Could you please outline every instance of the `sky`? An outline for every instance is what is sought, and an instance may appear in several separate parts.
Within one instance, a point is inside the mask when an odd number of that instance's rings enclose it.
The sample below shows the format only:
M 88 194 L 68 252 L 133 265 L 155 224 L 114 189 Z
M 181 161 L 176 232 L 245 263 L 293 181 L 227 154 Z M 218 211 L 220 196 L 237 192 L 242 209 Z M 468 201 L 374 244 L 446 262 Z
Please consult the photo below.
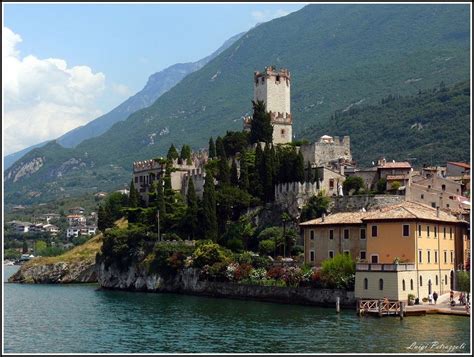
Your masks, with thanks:
M 3 3 L 2 54 L 3 122 L 3 147 L 5 156 L 35 144 L 55 138 L 106 113 L 144 87 L 149 76 L 176 63 L 196 61 L 212 53 L 233 35 L 250 29 L 258 23 L 265 22 L 303 8 L 303 3 L 255 4 L 251 3 L 229 4 L 138 4 L 134 3 L 100 4 L 21 4 Z

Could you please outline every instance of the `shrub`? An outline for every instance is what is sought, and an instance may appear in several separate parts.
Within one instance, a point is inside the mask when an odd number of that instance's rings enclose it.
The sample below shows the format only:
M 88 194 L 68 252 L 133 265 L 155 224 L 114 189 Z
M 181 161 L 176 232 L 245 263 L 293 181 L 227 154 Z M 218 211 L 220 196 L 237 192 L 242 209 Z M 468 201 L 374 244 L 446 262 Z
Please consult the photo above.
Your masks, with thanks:
M 252 264 L 253 259 L 254 257 L 252 253 L 247 251 L 245 251 L 237 256 L 237 259 L 238 263 L 243 264 L 243 263 L 248 264 Z
M 282 278 L 285 282 L 287 286 L 295 287 L 298 286 L 301 281 L 303 277 L 303 275 L 302 270 L 298 267 L 288 267 L 284 269 L 284 273 L 282 277 Z
M 268 269 L 272 264 L 272 260 L 267 256 L 259 256 L 257 255 L 252 257 L 252 263 L 251 263 L 254 268 L 263 268 Z
M 281 279 L 283 276 L 285 272 L 284 270 L 285 269 L 280 266 L 273 266 L 267 273 L 267 277 L 271 278 L 272 279 Z
M 259 242 L 259 253 L 263 255 L 270 255 L 274 254 L 276 245 L 274 240 L 268 240 L 263 240 Z
M 216 263 L 225 262 L 227 263 L 230 259 L 232 253 L 226 250 L 217 244 L 209 241 L 205 241 L 197 245 L 196 249 L 193 254 L 193 266 L 198 268 L 202 268 L 206 265 L 211 266 Z
M 160 243 L 155 245 L 149 264 L 149 271 L 163 275 L 164 278 L 174 275 L 179 269 L 184 268 L 187 257 L 193 253 L 194 247 L 183 244 L 173 244 L 165 242 Z
M 471 291 L 470 290 L 470 276 L 469 272 L 465 271 L 459 271 L 455 274 L 457 274 L 457 290 L 467 292 Z
M 353 289 L 354 285 L 355 275 L 355 263 L 349 255 L 345 254 L 337 254 L 334 258 L 323 261 L 322 265 L 321 274 L 321 278 L 327 287 L 332 288 L 338 288 Z

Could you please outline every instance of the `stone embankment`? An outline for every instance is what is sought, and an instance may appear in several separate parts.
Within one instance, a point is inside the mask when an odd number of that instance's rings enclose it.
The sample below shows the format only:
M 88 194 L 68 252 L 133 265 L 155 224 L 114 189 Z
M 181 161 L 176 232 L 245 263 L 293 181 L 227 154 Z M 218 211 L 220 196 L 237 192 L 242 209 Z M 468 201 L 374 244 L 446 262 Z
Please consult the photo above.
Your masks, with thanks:
M 58 262 L 50 264 L 25 264 L 13 275 L 8 280 L 8 282 L 21 283 L 55 284 L 62 283 L 88 283 L 97 282 L 96 270 L 94 261 L 84 260 L 86 261 L 74 262 Z
M 318 289 L 301 287 L 295 288 L 240 284 L 228 282 L 216 282 L 199 280 L 199 273 L 197 269 L 190 268 L 179 271 L 174 277 L 166 279 L 157 274 L 151 274 L 135 266 L 130 267 L 127 271 L 121 271 L 113 267 L 106 267 L 102 262 L 98 267 L 97 275 L 99 284 L 102 288 L 136 291 L 163 292 L 180 293 L 205 296 L 255 300 L 282 303 L 335 307 L 337 297 L 340 297 L 340 306 L 352 308 L 355 306 L 354 292 L 342 290 Z

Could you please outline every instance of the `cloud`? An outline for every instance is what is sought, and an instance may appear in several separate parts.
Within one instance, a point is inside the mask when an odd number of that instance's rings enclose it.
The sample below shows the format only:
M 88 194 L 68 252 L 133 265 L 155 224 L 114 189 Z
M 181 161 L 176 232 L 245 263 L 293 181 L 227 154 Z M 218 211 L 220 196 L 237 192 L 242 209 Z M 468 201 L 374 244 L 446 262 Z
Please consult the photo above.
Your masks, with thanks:
M 94 73 L 90 67 L 85 65 L 70 67 L 65 60 L 56 58 L 40 59 L 33 55 L 21 56 L 17 46 L 22 40 L 21 36 L 4 26 L 2 37 L 2 68 L 4 95 L 4 149 L 7 154 L 20 150 L 28 146 L 47 140 L 55 139 L 70 130 L 84 124 L 102 114 L 100 109 L 99 101 L 106 87 L 106 76 L 100 72 Z M 115 85 L 117 91 L 123 96 L 126 87 L 122 85 Z
M 256 10 L 251 12 L 251 15 L 254 20 L 258 23 L 269 21 L 276 18 L 288 15 L 291 12 L 282 9 L 272 10 L 267 9 L 269 10 Z
M 117 84 L 113 83 L 111 86 L 112 91 L 118 95 L 122 97 L 129 97 L 132 93 L 132 92 L 128 86 L 121 84 Z

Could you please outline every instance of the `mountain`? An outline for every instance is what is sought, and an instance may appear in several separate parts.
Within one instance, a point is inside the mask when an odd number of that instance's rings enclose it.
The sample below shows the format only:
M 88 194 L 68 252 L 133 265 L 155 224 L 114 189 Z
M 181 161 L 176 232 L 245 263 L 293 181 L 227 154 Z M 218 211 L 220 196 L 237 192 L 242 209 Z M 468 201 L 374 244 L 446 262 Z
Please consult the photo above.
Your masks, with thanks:
M 129 115 L 138 110 L 146 107 L 150 105 L 158 98 L 189 74 L 201 68 L 229 47 L 245 33 L 240 33 L 230 38 L 220 47 L 210 55 L 196 62 L 182 63 L 175 64 L 165 69 L 150 76 L 144 88 L 121 104 L 106 114 L 93 120 L 85 125 L 74 129 L 66 133 L 57 139 L 57 142 L 66 148 L 70 148 L 74 147 L 86 139 L 92 138 L 100 135 L 107 131 L 111 126 L 117 122 L 125 120 Z M 48 142 L 44 142 L 32 146 L 15 153 L 8 155 L 4 158 L 4 165 L 5 171 L 16 161 L 34 148 L 43 146 Z
M 353 158 L 359 166 L 368 167 L 374 161 L 383 156 L 388 160 L 409 161 L 416 166 L 439 164 L 444 164 L 448 161 L 470 162 L 470 81 L 465 81 L 450 87 L 441 86 L 430 90 L 421 91 L 415 95 L 399 97 L 391 95 L 383 99 L 377 105 L 362 105 L 342 111 L 336 111 L 331 121 L 317 124 L 307 130 L 300 136 L 310 138 L 319 137 L 327 133 L 340 136 L 350 135 Z M 366 138 L 370 134 L 370 144 Z
M 316 124 L 329 123 L 333 112 L 363 104 L 374 105 L 387 96 L 411 95 L 436 86 L 442 81 L 449 86 L 470 78 L 470 7 L 462 4 L 408 4 L 372 5 L 350 4 L 325 5 L 313 4 L 286 16 L 262 24 L 249 31 L 231 46 L 200 69 L 190 74 L 148 107 L 137 111 L 124 121 L 117 123 L 101 136 L 83 141 L 74 149 L 73 156 L 87 161 L 85 166 L 63 172 L 62 176 L 49 180 L 33 181 L 42 169 L 27 178 L 5 182 L 5 201 L 16 199 L 26 203 L 34 201 L 25 198 L 30 191 L 42 192 L 37 201 L 57 197 L 67 187 L 70 194 L 129 184 L 131 174 L 132 161 L 164 155 L 171 143 L 178 147 L 185 143 L 195 148 L 205 147 L 210 136 L 224 135 L 226 130 L 242 130 L 242 115 L 250 113 L 253 94 L 253 72 L 268 65 L 289 68 L 292 79 L 292 109 L 294 133 L 298 136 Z M 61 154 L 55 149 L 44 153 L 44 159 L 54 167 L 62 166 Z M 367 133 L 358 144 L 362 147 L 372 145 L 371 134 Z M 106 184 L 97 178 L 98 173 L 106 176 Z M 22 160 L 24 166 L 29 162 Z

